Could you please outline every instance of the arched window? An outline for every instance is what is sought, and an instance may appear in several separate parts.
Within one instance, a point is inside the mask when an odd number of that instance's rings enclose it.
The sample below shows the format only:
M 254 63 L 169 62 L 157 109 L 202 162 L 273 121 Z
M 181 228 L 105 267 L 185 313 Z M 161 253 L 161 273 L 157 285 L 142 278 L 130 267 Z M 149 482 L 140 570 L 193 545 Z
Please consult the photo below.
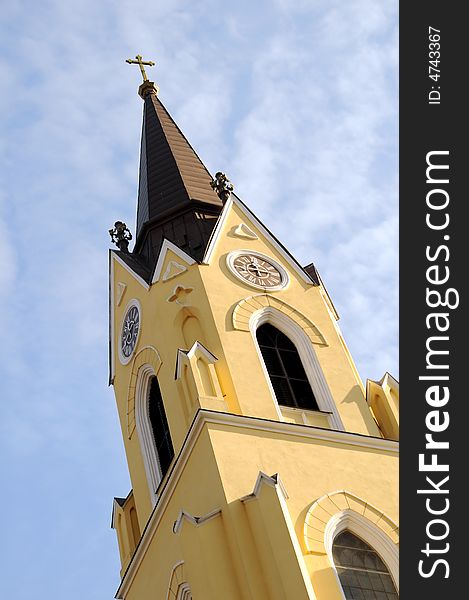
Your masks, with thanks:
M 398 593 L 388 568 L 378 554 L 366 543 L 348 530 L 344 530 L 335 538 L 332 548 L 333 558 L 346 600 L 353 600 L 358 598 L 366 600 L 398 600 Z
M 160 389 L 157 378 L 153 376 L 150 380 L 148 402 L 148 413 L 152 429 L 156 453 L 159 465 L 161 478 L 165 475 L 174 456 L 174 452 L 167 420 Z
M 288 337 L 269 323 L 265 323 L 256 330 L 257 340 L 279 405 L 312 410 L 318 410 L 318 405 L 296 347 Z

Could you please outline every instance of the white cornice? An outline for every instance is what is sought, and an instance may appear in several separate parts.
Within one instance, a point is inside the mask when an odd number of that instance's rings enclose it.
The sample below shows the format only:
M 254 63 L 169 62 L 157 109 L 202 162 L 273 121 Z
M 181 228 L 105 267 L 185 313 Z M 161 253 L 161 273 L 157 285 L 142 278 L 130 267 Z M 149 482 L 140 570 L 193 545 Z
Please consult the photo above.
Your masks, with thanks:
M 216 517 L 221 515 L 222 512 L 221 509 L 215 509 L 204 515 L 199 517 L 195 517 L 186 511 L 181 510 L 173 526 L 173 533 L 177 534 L 181 531 L 184 520 L 186 520 L 190 523 L 195 526 L 199 526 L 212 519 Z
M 289 497 L 284 485 L 278 473 L 271 476 L 266 475 L 264 472 L 260 471 L 259 473 L 252 493 L 240 498 L 241 501 L 244 502 L 252 500 L 258 497 L 260 493 L 261 489 L 263 485 L 268 485 L 269 487 L 278 488 L 286 501 Z
M 210 424 L 223 425 L 235 428 L 243 428 L 265 432 L 278 433 L 314 440 L 333 443 L 343 446 L 353 446 L 398 455 L 399 442 L 352 433 L 324 429 L 310 426 L 231 414 L 199 409 L 192 423 L 182 447 L 165 482 L 164 487 L 158 491 L 158 501 L 151 515 L 130 563 L 124 575 L 116 594 L 116 599 L 124 599 L 152 540 L 191 454 L 193 449 L 204 426 Z
M 194 264 L 196 261 L 173 243 L 167 239 L 164 239 L 162 246 L 160 250 L 151 282 L 153 284 L 159 281 L 163 267 L 165 258 L 169 249 L 175 254 L 189 266 Z
M 368 436 L 360 434 L 327 429 L 294 423 L 289 423 L 239 415 L 228 413 L 219 413 L 214 411 L 200 410 L 197 416 L 198 418 L 202 412 L 204 421 L 206 423 L 222 424 L 237 427 L 252 429 L 256 429 L 260 431 L 289 434 L 300 437 L 335 443 L 342 445 L 350 445 L 362 447 L 368 449 L 372 449 L 398 454 L 399 450 L 399 445 L 396 441 Z

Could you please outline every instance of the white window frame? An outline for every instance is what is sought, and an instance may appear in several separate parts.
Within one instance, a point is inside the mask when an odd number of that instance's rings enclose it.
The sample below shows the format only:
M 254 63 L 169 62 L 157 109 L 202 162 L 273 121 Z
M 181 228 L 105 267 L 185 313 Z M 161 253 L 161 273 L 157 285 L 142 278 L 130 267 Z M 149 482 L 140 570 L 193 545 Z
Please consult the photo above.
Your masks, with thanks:
M 334 515 L 328 522 L 325 529 L 324 542 L 329 561 L 332 566 L 343 598 L 345 599 L 342 586 L 333 557 L 332 549 L 335 538 L 346 529 L 360 538 L 370 546 L 380 557 L 386 565 L 397 590 L 399 594 L 399 553 L 398 546 L 378 527 L 368 519 L 352 510 L 347 509 Z
M 326 381 L 311 341 L 297 323 L 281 312 L 272 307 L 264 307 L 251 316 L 249 326 L 277 411 L 280 420 L 284 420 L 272 383 L 259 346 L 256 333 L 258 328 L 265 323 L 269 323 L 286 335 L 295 346 L 298 352 L 308 380 L 320 410 L 328 413 L 328 421 L 331 428 L 335 430 L 346 431 L 329 388 Z
M 150 383 L 152 378 L 158 376 L 151 364 L 143 364 L 139 370 L 136 385 L 135 401 L 136 421 L 136 426 L 148 484 L 149 488 L 150 496 L 153 506 L 156 504 L 157 498 L 156 490 L 162 478 L 162 474 L 159 459 L 155 445 L 154 436 L 149 416 L 149 403 Z

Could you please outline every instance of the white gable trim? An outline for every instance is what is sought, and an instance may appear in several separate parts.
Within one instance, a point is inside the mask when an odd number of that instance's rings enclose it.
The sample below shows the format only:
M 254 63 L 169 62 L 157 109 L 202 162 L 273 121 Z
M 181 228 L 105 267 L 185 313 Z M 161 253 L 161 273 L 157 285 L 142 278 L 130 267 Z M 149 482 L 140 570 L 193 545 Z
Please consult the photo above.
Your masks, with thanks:
M 225 204 L 220 215 L 217 223 L 213 231 L 208 245 L 202 260 L 202 264 L 209 264 L 210 260 L 220 236 L 222 230 L 227 219 L 229 213 L 233 204 L 233 196 L 232 194 Z
M 150 287 L 145 280 L 132 270 L 118 255 L 113 252 L 111 254 L 114 260 L 116 260 L 129 274 L 145 288 L 145 290 L 149 290 Z
M 166 239 L 164 239 L 158 258 L 153 275 L 151 282 L 151 284 L 158 282 L 161 276 L 164 263 L 167 252 L 170 250 L 175 254 L 182 260 L 186 262 L 189 266 L 195 263 L 196 261 L 173 243 Z
M 114 283 L 115 276 L 114 269 L 114 263 L 112 259 L 114 253 L 110 250 L 109 273 L 109 354 L 109 385 L 114 384 L 115 370 L 114 336 L 115 326 L 114 322 L 115 318 L 115 306 Z
M 181 379 L 181 367 L 185 359 L 189 360 L 198 353 L 202 354 L 206 359 L 209 364 L 214 364 L 218 359 L 206 348 L 199 342 L 197 340 L 189 351 L 185 351 L 179 348 L 177 354 L 175 380 Z
M 208 246 L 202 262 L 204 264 L 209 264 L 219 238 L 228 214 L 234 204 L 244 214 L 246 218 L 252 222 L 267 240 L 279 253 L 282 257 L 292 268 L 299 276 L 303 281 L 310 285 L 315 285 L 299 265 L 285 250 L 268 230 L 242 202 L 232 195 L 225 205 L 218 222 L 215 228 L 210 242 Z

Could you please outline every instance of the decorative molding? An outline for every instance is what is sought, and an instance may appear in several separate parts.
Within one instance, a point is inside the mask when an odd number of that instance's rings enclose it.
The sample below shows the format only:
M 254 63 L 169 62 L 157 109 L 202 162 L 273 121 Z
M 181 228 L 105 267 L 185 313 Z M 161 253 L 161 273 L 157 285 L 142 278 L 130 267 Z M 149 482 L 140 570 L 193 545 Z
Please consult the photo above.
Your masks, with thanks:
M 149 284 L 141 277 L 136 273 L 113 251 L 111 251 L 111 255 L 113 259 L 117 262 L 146 290 L 148 291 L 150 288 Z
M 169 261 L 168 265 L 162 278 L 163 281 L 167 281 L 179 275 L 188 270 L 185 266 L 175 261 Z
M 280 406 L 280 410 L 284 419 L 288 419 L 289 418 L 293 420 L 293 422 L 307 425 L 320 426 L 320 425 L 310 421 L 318 416 L 328 419 L 328 415 L 333 413 L 330 411 L 313 410 L 294 407 L 286 406 Z M 301 418 L 301 421 L 297 420 Z
M 399 541 L 399 526 L 381 510 L 350 492 L 346 490 L 339 490 L 324 495 L 313 503 L 308 510 L 305 518 L 304 529 L 304 538 L 308 553 L 323 554 L 331 553 L 333 538 L 348 526 L 344 524 L 339 531 L 334 528 L 335 534 L 331 536 L 331 528 L 339 520 L 346 521 L 345 517 L 351 517 L 352 514 L 361 517 L 375 527 L 393 543 L 397 545 Z
M 186 351 L 187 350 L 178 349 L 176 363 L 175 379 L 177 380 L 181 378 L 181 368 L 184 363 L 186 359 L 190 359 L 195 356 L 200 357 L 200 356 L 204 357 L 208 364 L 214 364 L 218 360 L 203 344 L 198 341 L 196 341 L 193 345 L 190 350 Z
M 244 502 L 252 500 L 258 497 L 260 493 L 262 485 L 267 485 L 270 487 L 278 488 L 278 490 L 286 501 L 289 497 L 285 487 L 278 473 L 271 476 L 267 475 L 261 471 L 259 473 L 252 493 L 245 496 L 241 498 L 241 501 Z
M 238 302 L 233 310 L 232 321 L 234 329 L 248 332 L 251 330 L 250 323 L 252 317 L 257 311 L 261 311 L 268 307 L 273 307 L 295 322 L 305 333 L 313 344 L 324 346 L 328 345 L 324 335 L 315 324 L 299 311 L 277 297 L 266 294 L 259 294 L 257 295 L 249 296 Z
M 115 277 L 115 264 L 113 259 L 114 253 L 111 249 L 109 252 L 109 378 L 108 385 L 113 385 L 115 376 L 115 293 L 114 289 Z
M 112 505 L 111 522 L 111 529 L 117 530 L 116 515 L 124 513 L 123 512 L 123 507 L 118 503 L 116 498 L 114 498 L 113 501 Z
M 256 233 L 249 227 L 245 224 L 241 223 L 234 229 L 233 234 L 234 235 L 238 237 L 252 240 L 256 240 L 259 239 Z
M 130 375 L 129 390 L 127 396 L 127 435 L 129 439 L 131 438 L 136 426 L 135 407 L 135 398 L 137 391 L 137 386 L 140 369 L 145 365 L 149 365 L 156 376 L 162 364 L 162 362 L 158 350 L 152 346 L 144 346 L 135 357 L 132 367 L 132 371 Z
M 209 264 L 212 256 L 224 227 L 228 215 L 234 204 L 241 212 L 248 221 L 252 221 L 253 224 L 282 257 L 287 262 L 300 278 L 305 283 L 311 286 L 315 285 L 303 269 L 270 232 L 244 204 L 233 194 L 225 205 L 213 232 L 202 262 L 204 264 Z
M 369 406 L 378 426 L 384 437 L 397 440 L 399 439 L 399 383 L 393 376 L 386 372 L 379 382 L 368 379 L 366 383 L 366 401 Z
M 185 287 L 181 285 L 177 285 L 174 289 L 171 296 L 167 298 L 167 302 L 175 302 L 181 305 L 185 305 L 187 297 L 194 289 L 193 287 Z
M 155 375 L 157 375 L 162 363 L 159 353 L 153 346 L 146 346 L 139 351 L 135 356 L 133 361 L 127 397 L 127 434 L 129 439 L 131 438 L 136 426 L 135 407 L 135 401 L 138 376 L 140 368 L 145 365 L 150 365 Z
M 292 423 L 282 422 L 239 415 L 199 409 L 190 427 L 182 447 L 172 465 L 157 499 L 157 503 L 149 519 L 138 546 L 124 575 L 116 594 L 116 599 L 123 600 L 127 593 L 152 540 L 158 528 L 159 524 L 172 497 L 195 445 L 205 426 L 211 424 L 288 435 L 295 437 L 334 443 L 343 447 L 359 447 L 372 451 L 397 455 L 399 446 L 397 442 L 359 434 L 337 431 Z
M 231 209 L 233 204 L 233 200 L 234 196 L 232 194 L 225 204 L 219 217 L 214 229 L 213 230 L 202 261 L 202 264 L 209 264 L 212 255 L 220 237 L 221 232 L 223 229 L 229 213 Z
M 171 573 L 166 600 L 192 600 L 192 596 L 190 587 L 186 580 L 184 561 L 181 560 L 174 565 Z
M 344 530 L 348 530 L 359 537 L 376 551 L 385 563 L 393 580 L 397 590 L 399 590 L 399 562 L 398 529 L 397 525 L 393 531 L 397 533 L 391 535 L 380 527 L 380 522 L 374 524 L 371 520 L 352 509 L 346 509 L 335 514 L 327 523 L 324 534 L 324 543 L 327 555 L 331 564 L 339 586 L 342 592 L 342 587 L 334 561 L 332 551 L 334 539 Z
M 312 587 L 311 578 L 306 565 L 297 534 L 296 533 L 286 501 L 288 496 L 278 474 L 270 477 L 259 471 L 253 493 L 240 499 L 243 503 L 257 499 L 260 500 L 259 496 L 260 492 L 265 485 L 273 489 L 278 501 L 278 505 L 282 513 L 283 521 L 287 528 L 291 544 L 295 553 L 298 566 L 302 576 L 307 597 L 312 600 L 316 598 L 314 591 Z M 263 518 L 264 522 L 264 527 L 267 527 L 265 534 L 268 539 L 270 544 L 277 542 L 270 534 L 268 522 L 264 514 Z M 263 512 L 262 503 L 258 508 Z
M 164 239 L 155 267 L 155 269 L 151 281 L 152 284 L 158 282 L 161 276 L 167 252 L 170 250 L 189 266 L 195 264 L 196 261 L 173 243 L 166 239 Z
M 144 466 L 149 488 L 149 492 L 153 506 L 157 503 L 156 490 L 161 480 L 162 476 L 154 441 L 153 432 L 149 418 L 148 405 L 149 383 L 152 377 L 157 376 L 162 364 L 159 354 L 155 348 L 148 346 L 137 355 L 132 366 L 132 372 L 129 386 L 127 420 L 128 426 L 128 435 L 130 439 L 134 430 L 137 430 Z
M 311 505 L 306 515 L 304 526 L 304 539 L 308 553 L 312 554 L 327 555 L 343 597 L 342 586 L 335 565 L 332 552 L 334 539 L 344 530 L 348 530 L 362 539 L 376 551 L 386 564 L 398 590 L 399 583 L 399 527 L 391 518 L 371 504 L 346 490 L 338 490 L 324 495 Z
M 331 442 L 343 446 L 350 446 L 390 453 L 397 456 L 399 452 L 399 443 L 391 440 L 338 430 L 327 429 L 311 426 L 233 414 L 200 409 L 194 421 L 193 426 L 200 422 L 217 424 L 268 432 L 284 434 L 326 442 Z
M 117 294 L 116 303 L 118 307 L 121 304 L 123 297 L 127 288 L 126 284 L 122 282 L 118 282 L 117 285 Z
M 181 584 L 180 585 L 178 589 L 176 600 L 192 600 L 192 596 L 189 584 L 185 582 Z
M 269 302 L 273 299 L 269 296 L 265 295 L 270 304 L 265 305 L 266 298 L 264 296 L 263 301 L 254 297 L 256 304 L 249 304 L 251 312 L 249 320 L 249 328 L 263 368 L 280 421 L 284 419 L 274 391 L 257 339 L 256 332 L 258 327 L 267 322 L 272 324 L 285 334 L 296 346 L 307 377 L 317 402 L 319 410 L 328 413 L 328 422 L 332 429 L 344 431 L 345 428 L 315 352 L 311 338 L 314 332 L 315 339 L 323 340 L 322 345 L 327 345 L 324 337 L 316 326 L 294 309 L 283 303 L 277 305 L 285 310 L 281 311 L 274 304 Z M 235 312 L 241 302 L 233 311 Z
M 176 534 L 180 533 L 184 520 L 188 521 L 190 523 L 195 526 L 199 526 L 216 517 L 222 514 L 222 509 L 215 509 L 203 516 L 197 517 L 193 516 L 189 513 L 183 510 L 181 510 L 176 520 L 173 525 L 173 533 Z

